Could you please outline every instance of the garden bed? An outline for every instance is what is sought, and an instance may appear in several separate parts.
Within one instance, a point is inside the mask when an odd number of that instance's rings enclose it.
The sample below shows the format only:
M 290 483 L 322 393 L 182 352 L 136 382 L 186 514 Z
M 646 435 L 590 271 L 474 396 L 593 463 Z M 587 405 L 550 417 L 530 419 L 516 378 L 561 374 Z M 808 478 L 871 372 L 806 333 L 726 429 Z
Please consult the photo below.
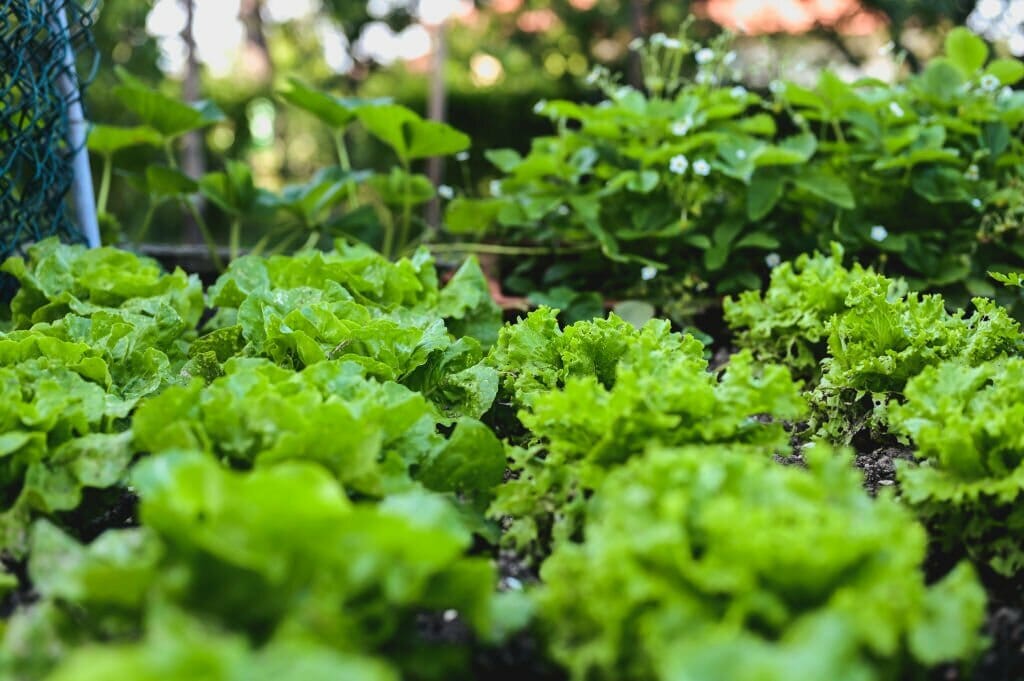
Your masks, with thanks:
M 261 667 L 299 670 L 313 659 L 330 678 L 493 678 L 665 678 L 683 670 L 707 678 L 821 679 L 859 671 L 872 678 L 1015 679 L 1021 666 L 1021 608 L 1014 507 L 1013 442 L 1024 338 L 1003 309 L 979 299 L 971 315 L 949 313 L 938 299 L 885 295 L 894 283 L 868 270 L 843 268 L 839 251 L 780 265 L 767 291 L 725 301 L 723 329 L 712 348 L 656 319 L 635 326 L 616 317 L 561 325 L 556 311 L 541 307 L 505 324 L 487 278 L 472 259 L 447 277 L 423 254 L 393 263 L 361 247 L 237 260 L 204 291 L 197 278 L 111 248 L 92 251 L 45 242 L 5 268 L 21 282 L 8 332 L 0 336 L 0 386 L 17 386 L 0 438 L 5 455 L 3 672 L 14 678 L 92 678 L 91 674 L 181 676 L 213 664 L 247 677 Z M 824 276 L 833 309 L 812 302 Z M 623 625 L 646 631 L 641 641 L 623 642 Z M 979 458 L 953 461 L 946 442 Z

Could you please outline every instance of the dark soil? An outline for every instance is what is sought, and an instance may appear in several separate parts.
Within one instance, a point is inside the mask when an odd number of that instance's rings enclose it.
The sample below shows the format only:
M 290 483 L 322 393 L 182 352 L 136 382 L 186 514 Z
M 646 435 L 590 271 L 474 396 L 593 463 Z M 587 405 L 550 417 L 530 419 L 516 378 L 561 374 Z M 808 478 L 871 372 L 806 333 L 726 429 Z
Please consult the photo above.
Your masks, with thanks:
M 949 665 L 937 667 L 930 676 L 931 681 L 1024 681 L 1024 584 L 1007 583 L 1007 580 L 981 570 L 981 576 L 989 602 L 984 634 L 992 643 L 972 668 L 965 668 Z M 870 442 L 870 438 L 855 438 L 856 466 L 863 472 L 865 489 L 874 497 L 882 488 L 891 487 L 899 491 L 895 462 L 899 460 L 911 462 L 915 460 L 913 448 L 893 443 Z M 964 556 L 945 553 L 935 548 L 923 568 L 929 581 L 936 581 L 949 572 Z
M 0 620 L 8 618 L 20 607 L 29 605 L 38 599 L 38 595 L 32 587 L 27 571 L 26 560 L 17 560 L 5 554 L 0 554 L 0 565 L 7 572 L 15 576 L 18 581 L 18 587 L 6 594 L 0 601 Z
M 876 496 L 880 489 L 886 487 L 897 487 L 895 460 L 914 461 L 913 449 L 905 446 L 892 445 L 880 447 L 868 453 L 856 455 L 856 466 L 861 469 L 864 475 L 864 486 L 871 496 Z

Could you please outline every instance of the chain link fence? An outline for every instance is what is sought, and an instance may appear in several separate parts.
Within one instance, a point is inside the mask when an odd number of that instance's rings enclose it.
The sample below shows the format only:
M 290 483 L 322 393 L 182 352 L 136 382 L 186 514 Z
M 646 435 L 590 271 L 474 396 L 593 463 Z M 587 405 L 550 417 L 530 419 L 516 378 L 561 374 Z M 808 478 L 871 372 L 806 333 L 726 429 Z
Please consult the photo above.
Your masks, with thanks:
M 0 262 L 33 242 L 56 235 L 67 241 L 84 241 L 83 231 L 76 225 L 67 197 L 75 178 L 74 161 L 78 148 L 69 141 L 76 117 L 81 116 L 81 94 L 96 72 L 100 58 L 90 31 L 98 11 L 98 0 L 0 0 Z M 0 282 L 0 298 L 10 294 L 10 280 Z

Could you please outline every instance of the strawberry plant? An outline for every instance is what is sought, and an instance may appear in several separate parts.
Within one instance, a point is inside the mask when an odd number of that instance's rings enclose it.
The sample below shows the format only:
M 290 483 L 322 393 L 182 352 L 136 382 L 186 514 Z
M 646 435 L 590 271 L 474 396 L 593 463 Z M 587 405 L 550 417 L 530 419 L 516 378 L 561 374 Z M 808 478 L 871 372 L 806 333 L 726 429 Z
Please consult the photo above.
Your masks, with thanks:
M 539 102 L 535 111 L 553 121 L 553 134 L 535 139 L 525 157 L 506 149 L 487 153 L 502 175 L 487 198 L 454 200 L 448 207 L 447 228 L 456 235 L 475 234 L 514 243 L 551 244 L 551 253 L 514 263 L 507 283 L 526 291 L 537 282 L 619 294 L 636 289 L 638 280 L 665 306 L 680 296 L 692 298 L 756 288 L 762 275 L 779 262 L 838 240 L 848 254 L 903 276 L 916 289 L 946 289 L 959 301 L 971 294 L 993 294 L 983 274 L 987 267 L 1022 261 L 1019 228 L 991 230 L 987 216 L 1005 212 L 1006 197 L 997 191 L 1020 180 L 1022 163 L 1021 126 L 1024 122 L 1024 96 L 1010 87 L 1024 77 L 1024 67 L 1017 60 L 991 59 L 984 43 L 963 28 L 949 34 L 944 57 L 934 59 L 922 73 L 893 84 L 867 78 L 850 84 L 826 70 L 814 89 L 779 80 L 762 96 L 730 83 L 732 55 L 725 40 L 705 47 L 685 37 L 654 39 L 637 48 L 646 71 L 644 91 L 624 86 L 604 72 L 593 77 L 603 96 L 599 103 Z

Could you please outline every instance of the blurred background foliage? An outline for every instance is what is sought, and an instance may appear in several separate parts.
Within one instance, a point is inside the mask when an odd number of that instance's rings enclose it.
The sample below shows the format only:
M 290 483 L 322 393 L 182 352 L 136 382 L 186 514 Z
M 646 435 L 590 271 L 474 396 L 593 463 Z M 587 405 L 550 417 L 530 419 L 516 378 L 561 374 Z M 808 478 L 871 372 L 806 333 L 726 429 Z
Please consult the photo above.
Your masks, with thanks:
M 817 71 L 828 66 L 843 75 L 895 76 L 900 69 L 913 70 L 936 51 L 949 28 L 964 23 L 985 36 L 1001 54 L 1024 54 L 1024 0 L 1015 0 L 486 0 L 103 0 L 96 19 L 95 36 L 104 62 L 88 94 L 88 116 L 95 122 L 131 125 L 131 116 L 110 92 L 117 81 L 114 69 L 119 66 L 168 94 L 189 100 L 210 99 L 226 114 L 225 120 L 195 136 L 183 139 L 177 149 L 185 172 L 195 175 L 220 168 L 227 157 L 250 163 L 257 185 L 273 190 L 309 177 L 319 168 L 334 163 L 332 134 L 308 115 L 285 104 L 276 94 L 291 76 L 337 96 L 388 97 L 419 112 L 427 112 L 433 62 L 441 54 L 446 121 L 471 136 L 474 146 L 467 162 L 446 168 L 448 182 L 483 188 L 493 170 L 483 159 L 482 150 L 498 147 L 528 148 L 530 138 L 551 132 L 550 121 L 531 112 L 536 101 L 554 97 L 583 100 L 595 95 L 582 81 L 599 64 L 635 82 L 637 72 L 628 47 L 634 36 L 673 31 L 690 15 L 695 15 L 694 36 L 704 40 L 726 29 L 738 34 L 738 71 L 750 89 L 763 88 L 783 71 L 789 79 L 814 81 Z M 127 226 L 141 218 L 146 200 L 116 176 L 109 209 Z M 197 234 L 182 223 L 181 211 L 172 206 L 158 212 L 151 234 L 160 241 L 198 240 Z M 356 167 L 384 168 L 392 161 L 380 145 L 356 132 L 350 142 Z M 120 152 L 116 163 L 122 172 L 136 172 L 161 154 L 143 147 Z M 436 49 L 443 33 L 444 50 Z

